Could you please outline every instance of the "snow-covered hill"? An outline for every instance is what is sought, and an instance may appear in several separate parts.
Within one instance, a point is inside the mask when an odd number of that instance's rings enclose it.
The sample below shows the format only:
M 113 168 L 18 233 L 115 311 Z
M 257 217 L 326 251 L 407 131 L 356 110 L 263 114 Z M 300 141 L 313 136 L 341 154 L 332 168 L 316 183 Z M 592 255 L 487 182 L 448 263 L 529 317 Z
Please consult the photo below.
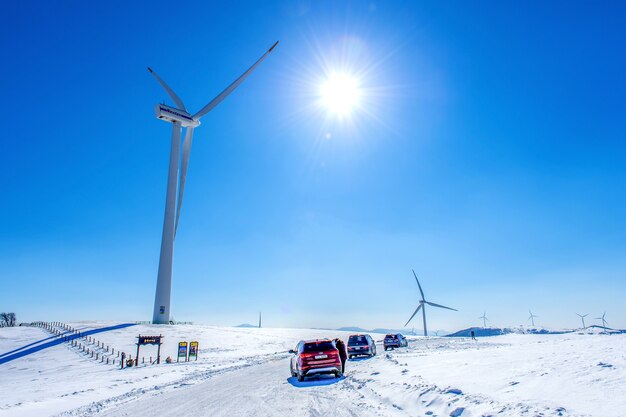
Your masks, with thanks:
M 63 343 L 0 363 L 0 416 L 99 415 L 166 416 L 275 415 L 404 416 L 425 415 L 448 416 L 594 416 L 611 417 L 624 416 L 626 408 L 626 373 L 625 334 L 510 334 L 472 341 L 466 338 L 411 337 L 409 348 L 386 352 L 380 348 L 376 358 L 349 361 L 345 379 L 324 378 L 300 383 L 289 375 L 288 351 L 301 339 L 348 336 L 349 332 L 302 329 L 235 328 L 194 325 L 164 326 L 138 325 L 95 334 L 98 340 L 134 355 L 136 335 L 164 334 L 165 338 L 162 355 L 176 357 L 177 341 L 200 341 L 200 354 L 197 362 L 165 364 L 124 369 L 101 363 Z M 38 328 L 0 328 L 0 358 L 15 357 L 15 353 L 48 343 L 50 335 Z M 85 330 L 108 326 L 112 323 L 73 323 Z M 156 348 L 144 347 L 141 356 L 155 355 Z

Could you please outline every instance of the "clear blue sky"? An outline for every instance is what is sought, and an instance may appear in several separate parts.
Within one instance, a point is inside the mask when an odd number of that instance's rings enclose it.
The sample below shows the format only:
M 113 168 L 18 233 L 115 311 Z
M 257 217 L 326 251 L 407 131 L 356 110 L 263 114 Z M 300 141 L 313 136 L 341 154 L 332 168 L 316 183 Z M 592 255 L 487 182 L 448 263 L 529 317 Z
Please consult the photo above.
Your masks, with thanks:
M 279 39 L 281 45 L 234 94 L 204 119 L 196 131 L 175 251 L 172 313 L 176 319 L 222 325 L 254 322 L 260 309 L 268 326 L 318 327 L 347 325 L 401 327 L 416 307 L 418 291 L 410 271 L 414 267 L 430 300 L 458 308 L 459 313 L 429 310 L 430 327 L 450 330 L 478 323 L 484 309 L 495 325 L 524 324 L 530 307 L 542 325 L 560 327 L 577 325 L 576 311 L 596 317 L 606 310 L 610 325 L 626 328 L 626 105 L 625 2 L 350 2 L 178 2 L 16 2 L 6 3 L 0 16 L 2 147 L 0 154 L 0 310 L 16 311 L 19 319 L 91 319 L 146 320 L 151 318 L 161 236 L 171 127 L 154 117 L 154 105 L 168 98 L 145 68 L 150 64 L 177 92 L 193 112 L 205 104 Z M 330 70 L 357 74 L 363 93 L 362 105 L 347 118 L 339 118 L 317 105 L 319 87 Z

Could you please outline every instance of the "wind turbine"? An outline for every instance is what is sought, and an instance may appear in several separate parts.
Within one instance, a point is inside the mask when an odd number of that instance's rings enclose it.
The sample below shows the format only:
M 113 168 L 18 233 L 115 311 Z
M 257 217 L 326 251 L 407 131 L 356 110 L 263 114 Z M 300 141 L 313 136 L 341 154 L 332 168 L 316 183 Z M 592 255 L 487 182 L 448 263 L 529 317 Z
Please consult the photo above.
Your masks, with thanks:
M 529 310 L 530 315 L 528 319 L 529 320 L 531 321 L 533 327 L 535 327 L 534 318 L 536 317 L 540 317 L 536 315 L 532 315 L 534 314 Z
M 172 99 L 176 107 L 171 107 L 164 104 L 158 104 L 155 108 L 157 118 L 173 124 L 164 220 L 156 291 L 153 314 L 153 324 L 169 324 L 173 252 L 174 242 L 181 211 L 186 177 L 194 129 L 200 125 L 200 118 L 208 113 L 219 104 L 243 82 L 272 51 L 278 43 L 277 41 L 269 50 L 244 73 L 206 105 L 196 113 L 192 115 L 188 112 L 182 101 L 170 87 L 148 66 L 148 69 Z M 180 140 L 182 132 L 182 128 L 186 128 L 185 136 L 182 145 L 182 156 L 179 170 L 179 159 L 181 148 Z
M 479 319 L 483 319 L 483 327 L 486 328 L 486 321 L 490 321 L 489 320 L 486 316 L 486 312 L 484 312 L 483 316 L 479 317 Z
M 581 319 L 582 321 L 583 329 L 586 329 L 586 327 L 584 319 L 589 313 L 582 315 L 578 313 L 576 313 Z
M 412 271 L 414 275 L 421 294 L 421 300 L 419 301 L 419 305 L 412 315 L 404 326 L 405 328 L 408 324 L 418 312 L 421 308 L 422 310 L 423 316 L 424 336 L 427 336 L 427 330 L 425 308 L 427 304 L 431 306 L 436 307 L 447 309 L 455 311 L 459 311 L 458 310 L 448 307 L 430 302 L 425 300 L 424 294 L 418 279 L 413 269 Z
M 259 321 L 258 328 L 261 328 L 261 312 L 259 312 Z
M 594 318 L 597 320 L 601 320 L 604 328 L 606 329 L 607 327 L 608 322 L 606 322 L 605 318 L 606 312 L 604 312 L 602 316 L 603 317 Z

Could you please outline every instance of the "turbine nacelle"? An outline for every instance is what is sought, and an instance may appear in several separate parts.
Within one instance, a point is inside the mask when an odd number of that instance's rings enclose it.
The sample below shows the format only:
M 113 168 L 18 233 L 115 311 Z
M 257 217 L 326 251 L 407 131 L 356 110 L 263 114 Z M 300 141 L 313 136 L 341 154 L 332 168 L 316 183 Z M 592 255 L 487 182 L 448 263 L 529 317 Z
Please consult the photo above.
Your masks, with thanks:
M 163 104 L 157 104 L 155 107 L 155 112 L 158 119 L 166 121 L 172 123 L 180 123 L 182 127 L 190 127 L 194 128 L 200 125 L 200 121 L 194 119 L 188 112 Z

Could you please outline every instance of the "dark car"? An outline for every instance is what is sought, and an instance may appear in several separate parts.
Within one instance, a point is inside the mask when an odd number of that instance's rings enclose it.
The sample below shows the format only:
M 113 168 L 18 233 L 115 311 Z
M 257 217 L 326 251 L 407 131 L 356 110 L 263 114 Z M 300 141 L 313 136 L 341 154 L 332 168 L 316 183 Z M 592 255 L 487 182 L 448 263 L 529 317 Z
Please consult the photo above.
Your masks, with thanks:
M 351 360 L 354 357 L 363 355 L 371 357 L 376 355 L 376 348 L 375 343 L 371 336 L 366 334 L 357 334 L 349 336 L 347 347 L 348 352 L 348 356 Z
M 408 342 L 402 334 L 398 333 L 399 334 L 387 334 L 385 337 L 383 342 L 384 350 L 392 349 L 402 347 L 408 347 Z
M 290 360 L 290 367 L 291 375 L 297 377 L 298 381 L 303 381 L 305 377 L 326 374 L 333 374 L 338 378 L 342 376 L 342 367 L 339 352 L 333 341 L 326 339 L 317 339 L 319 340 L 300 341 L 295 349 L 288 351 L 293 354 Z

